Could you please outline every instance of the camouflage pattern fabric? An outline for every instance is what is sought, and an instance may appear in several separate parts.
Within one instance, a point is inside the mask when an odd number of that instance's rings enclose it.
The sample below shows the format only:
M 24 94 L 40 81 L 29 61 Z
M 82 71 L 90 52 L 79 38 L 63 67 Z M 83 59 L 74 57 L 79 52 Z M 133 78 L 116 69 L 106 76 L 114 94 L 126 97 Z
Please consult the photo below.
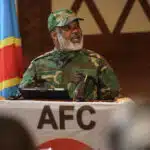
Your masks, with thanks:
M 48 89 L 61 88 L 67 89 L 71 98 L 77 100 L 75 99 L 80 99 L 84 101 L 92 100 L 96 99 L 107 100 L 114 99 L 119 93 L 119 86 L 117 78 L 112 69 L 109 65 L 105 60 L 105 59 L 98 54 L 89 50 L 83 49 L 76 51 L 54 50 L 34 59 L 31 63 L 29 67 L 24 74 L 23 78 L 20 84 L 20 88 L 40 87 Z
M 54 12 L 51 13 L 48 18 L 48 27 L 49 31 L 51 31 L 55 29 L 57 27 L 61 27 L 66 25 L 75 20 L 83 20 L 85 19 L 76 16 L 76 14 L 74 14 L 72 10 L 65 9 L 62 9 L 58 10 Z

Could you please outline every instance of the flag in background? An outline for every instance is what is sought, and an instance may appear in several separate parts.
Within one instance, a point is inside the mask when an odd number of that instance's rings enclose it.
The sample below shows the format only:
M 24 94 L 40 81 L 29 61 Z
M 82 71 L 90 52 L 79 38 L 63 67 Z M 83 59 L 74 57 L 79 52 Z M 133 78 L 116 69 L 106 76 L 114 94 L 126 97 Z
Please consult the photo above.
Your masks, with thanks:
M 17 92 L 18 88 L 18 83 L 19 85 L 22 75 L 23 68 L 22 61 L 22 53 L 20 36 L 18 26 L 18 22 L 16 12 L 15 4 L 15 0 L 0 0 L 0 96 L 7 98 L 11 96 L 15 96 Z

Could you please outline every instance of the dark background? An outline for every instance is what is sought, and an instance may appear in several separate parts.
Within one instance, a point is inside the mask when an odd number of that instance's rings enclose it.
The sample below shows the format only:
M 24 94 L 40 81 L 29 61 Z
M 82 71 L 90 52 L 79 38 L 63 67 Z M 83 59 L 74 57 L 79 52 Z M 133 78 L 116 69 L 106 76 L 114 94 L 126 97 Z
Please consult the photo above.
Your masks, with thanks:
M 110 32 L 105 22 L 103 17 L 97 10 L 97 8 L 93 0 L 85 0 L 86 3 L 94 18 L 102 32 L 102 34 L 98 35 L 84 35 L 84 44 L 86 48 L 93 50 L 99 53 L 105 57 L 111 65 L 117 75 L 121 85 L 122 93 L 126 96 L 128 96 L 134 99 L 139 98 L 149 100 L 150 96 L 150 36 L 150 32 L 146 32 L 122 33 L 120 32 L 131 9 L 133 5 L 136 0 L 128 0 L 117 22 L 113 32 Z M 50 38 L 47 27 L 47 18 L 51 11 L 52 1 L 50 0 L 38 0 L 34 1 L 28 0 L 19 0 L 18 5 L 19 21 L 24 57 L 24 65 L 26 69 L 32 59 L 47 51 L 51 50 L 53 48 L 53 44 Z M 150 8 L 148 0 L 138 0 L 148 20 L 150 21 Z M 77 13 L 83 0 L 75 0 L 70 8 Z

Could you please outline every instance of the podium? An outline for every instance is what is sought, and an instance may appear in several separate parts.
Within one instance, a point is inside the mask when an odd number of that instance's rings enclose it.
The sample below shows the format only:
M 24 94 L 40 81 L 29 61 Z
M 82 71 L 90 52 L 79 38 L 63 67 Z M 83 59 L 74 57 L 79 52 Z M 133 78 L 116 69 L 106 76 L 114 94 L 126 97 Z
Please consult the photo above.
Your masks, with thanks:
M 107 150 L 107 143 L 105 143 L 105 135 L 107 132 L 110 124 L 110 120 L 112 117 L 112 112 L 117 109 L 121 109 L 126 102 L 131 102 L 130 98 L 123 98 L 113 102 L 104 102 L 100 101 L 94 102 L 65 102 L 61 100 L 59 101 L 39 100 L 41 101 L 31 100 L 0 100 L 0 115 L 4 115 L 13 117 L 21 120 L 28 129 L 35 140 L 37 146 L 42 149 L 54 149 L 58 150 L 53 143 L 57 141 L 60 146 L 61 141 L 66 142 L 68 141 L 82 144 L 92 149 L 96 149 Z M 68 149 L 66 148 L 65 150 L 69 150 L 69 146 Z M 79 150 L 75 147 L 74 149 Z

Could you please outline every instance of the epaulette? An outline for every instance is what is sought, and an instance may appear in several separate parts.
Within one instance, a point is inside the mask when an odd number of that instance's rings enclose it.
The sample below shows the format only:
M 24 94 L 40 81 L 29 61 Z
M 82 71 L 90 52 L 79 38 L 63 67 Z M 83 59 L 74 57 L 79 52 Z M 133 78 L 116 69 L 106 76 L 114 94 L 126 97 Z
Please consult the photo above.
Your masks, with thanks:
M 46 57 L 55 51 L 52 51 L 54 50 L 47 52 L 39 56 L 32 60 L 33 61 L 31 62 L 36 61 L 42 58 Z
M 91 50 L 85 49 L 85 50 L 88 54 L 88 55 L 92 57 L 99 58 L 100 60 L 100 58 L 104 59 L 105 58 L 98 53 Z

